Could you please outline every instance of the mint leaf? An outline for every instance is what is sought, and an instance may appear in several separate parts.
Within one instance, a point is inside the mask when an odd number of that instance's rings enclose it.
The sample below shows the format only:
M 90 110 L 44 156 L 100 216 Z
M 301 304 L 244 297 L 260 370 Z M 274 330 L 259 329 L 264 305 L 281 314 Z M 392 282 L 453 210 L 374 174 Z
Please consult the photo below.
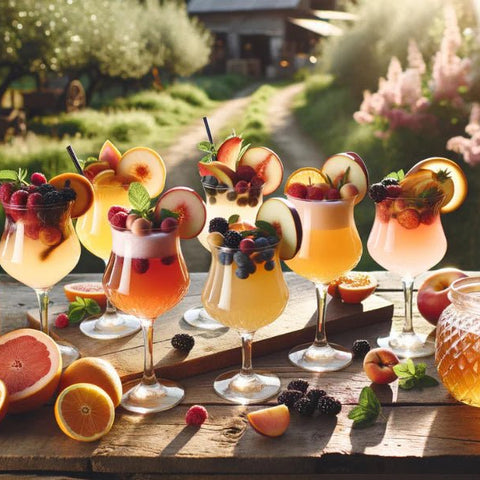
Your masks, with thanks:
M 69 321 L 72 323 L 78 323 L 86 317 L 89 316 L 97 315 L 101 313 L 101 309 L 99 305 L 96 301 L 92 299 L 84 298 L 77 296 L 74 302 L 69 303 L 68 313 Z
M 399 379 L 399 387 L 405 390 L 410 390 L 414 388 L 421 388 L 437 386 L 439 383 L 436 379 L 430 376 L 426 375 L 426 363 L 419 363 L 415 365 L 412 359 L 407 359 L 406 363 L 400 363 L 394 366 L 393 369 Z
M 18 181 L 18 176 L 16 171 L 12 170 L 0 170 L 0 181 L 14 181 L 12 182 Z
M 163 208 L 160 211 L 160 222 L 164 220 L 165 218 L 170 217 L 177 219 L 180 217 L 179 213 Z
M 423 376 L 423 377 L 418 380 L 418 383 L 419 387 L 423 388 L 424 387 L 433 387 L 438 385 L 439 383 L 436 379 L 430 376 L 426 375 Z
M 129 201 L 135 210 L 138 210 L 142 216 L 146 215 L 150 207 L 150 202 L 151 200 L 148 192 L 142 184 L 138 182 L 132 182 L 129 187 L 128 194 Z
M 352 428 L 365 428 L 374 424 L 381 411 L 381 405 L 373 390 L 369 387 L 364 387 L 359 396 L 358 405 L 351 410 L 348 415 L 349 419 L 353 420 Z
M 410 359 L 407 359 L 406 363 L 408 371 L 411 375 L 415 375 L 416 368 L 414 363 L 412 359 L 408 358 Z
M 101 313 L 101 309 L 99 305 L 95 300 L 91 299 L 85 299 L 85 308 L 86 312 L 90 315 L 97 315 Z
M 255 222 L 255 226 L 260 230 L 261 230 L 271 236 L 277 236 L 277 232 L 275 228 L 268 222 L 262 220 L 258 220 Z
M 228 224 L 230 225 L 238 222 L 239 218 L 240 218 L 238 214 L 232 214 L 228 219 Z
M 411 375 L 406 364 L 402 363 L 399 363 L 393 367 L 393 369 L 398 378 L 409 378 Z

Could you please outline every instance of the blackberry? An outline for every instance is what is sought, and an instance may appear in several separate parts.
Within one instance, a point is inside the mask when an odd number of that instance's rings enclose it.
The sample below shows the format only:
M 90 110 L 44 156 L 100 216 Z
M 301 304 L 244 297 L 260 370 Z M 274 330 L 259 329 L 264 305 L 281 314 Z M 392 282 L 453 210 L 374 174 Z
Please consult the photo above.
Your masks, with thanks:
M 359 340 L 355 340 L 352 347 L 352 351 L 355 358 L 363 358 L 370 351 L 371 347 L 368 341 L 366 340 L 361 339 Z
M 287 390 L 298 390 L 304 393 L 306 392 L 309 386 L 309 385 L 308 381 L 301 379 L 294 379 L 296 380 L 292 380 L 287 386 Z
M 185 333 L 180 333 L 173 336 L 171 340 L 171 344 L 174 348 L 188 353 L 193 347 L 195 342 L 194 338 L 190 335 Z
M 301 398 L 295 402 L 293 407 L 295 411 L 296 411 L 300 414 L 306 416 L 312 416 L 315 410 L 315 405 L 311 400 L 306 397 L 303 397 Z
M 314 403 L 315 407 L 317 407 L 320 398 L 326 396 L 326 392 L 324 390 L 316 388 L 311 388 L 313 389 L 308 390 L 306 394 L 306 398 L 307 398 L 312 402 Z
M 398 185 L 399 183 L 400 182 L 396 179 L 391 177 L 385 177 L 381 182 L 381 183 L 383 186 L 394 185 Z
M 227 191 L 229 187 L 224 183 L 219 183 L 216 188 L 217 192 L 219 193 L 223 193 Z
M 319 399 L 318 408 L 321 414 L 330 415 L 337 415 L 341 410 L 342 406 L 341 402 L 330 396 L 324 396 Z
M 385 186 L 380 183 L 375 183 L 370 186 L 368 193 L 370 198 L 376 203 L 378 203 L 385 199 L 387 195 L 387 191 L 385 187 Z
M 52 185 L 48 183 L 44 183 L 44 184 L 37 186 L 37 191 L 43 195 L 44 194 L 48 192 L 56 190 L 54 189 L 56 188 Z
M 236 231 L 230 230 L 232 231 L 227 231 L 224 235 L 224 246 L 231 248 L 238 248 L 241 240 L 242 240 L 242 238 L 241 234 Z
M 63 197 L 61 193 L 59 191 L 55 190 L 51 190 L 49 191 L 48 191 L 44 194 L 42 194 L 44 204 L 54 204 L 63 203 Z
M 303 397 L 303 392 L 296 390 L 285 390 L 280 393 L 280 394 L 277 399 L 278 404 L 284 404 L 289 408 L 293 408 L 294 404 L 301 398 Z
M 220 217 L 216 217 L 212 219 L 211 219 L 209 223 L 209 230 L 208 228 L 209 233 L 216 232 L 220 232 L 218 233 L 225 234 L 228 230 L 228 225 L 229 227 L 228 221 L 224 218 Z
M 67 202 L 75 200 L 77 195 L 76 194 L 75 190 L 70 187 L 63 188 L 60 192 L 64 201 Z

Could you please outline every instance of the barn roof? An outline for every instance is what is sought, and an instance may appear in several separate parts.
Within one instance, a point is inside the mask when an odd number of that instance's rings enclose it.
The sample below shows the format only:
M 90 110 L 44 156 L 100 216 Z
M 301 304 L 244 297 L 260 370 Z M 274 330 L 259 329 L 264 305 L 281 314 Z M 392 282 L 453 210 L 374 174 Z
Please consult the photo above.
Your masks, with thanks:
M 191 14 L 238 11 L 257 10 L 274 10 L 293 9 L 298 7 L 302 0 L 191 0 L 188 5 L 188 12 Z

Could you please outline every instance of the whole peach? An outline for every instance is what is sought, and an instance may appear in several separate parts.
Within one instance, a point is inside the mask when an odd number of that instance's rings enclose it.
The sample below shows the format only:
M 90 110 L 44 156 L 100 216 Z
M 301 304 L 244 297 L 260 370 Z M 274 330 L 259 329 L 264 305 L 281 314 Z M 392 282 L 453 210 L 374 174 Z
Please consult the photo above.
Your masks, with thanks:
M 387 384 L 393 382 L 397 377 L 396 373 L 394 372 L 393 367 L 399 363 L 399 359 L 394 352 L 386 348 L 376 348 L 369 351 L 364 358 L 363 367 L 368 378 L 373 382 L 379 384 Z

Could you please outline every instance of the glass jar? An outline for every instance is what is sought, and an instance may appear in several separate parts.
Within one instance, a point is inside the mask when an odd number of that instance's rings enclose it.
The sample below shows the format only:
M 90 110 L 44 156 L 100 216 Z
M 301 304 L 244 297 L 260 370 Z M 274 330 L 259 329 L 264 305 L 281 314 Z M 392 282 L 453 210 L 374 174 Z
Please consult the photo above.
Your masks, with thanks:
M 480 276 L 457 279 L 450 287 L 449 296 L 452 303 L 443 311 L 438 323 L 436 333 L 436 348 L 435 359 L 438 372 L 442 382 L 455 399 L 461 402 L 475 406 L 480 407 Z

